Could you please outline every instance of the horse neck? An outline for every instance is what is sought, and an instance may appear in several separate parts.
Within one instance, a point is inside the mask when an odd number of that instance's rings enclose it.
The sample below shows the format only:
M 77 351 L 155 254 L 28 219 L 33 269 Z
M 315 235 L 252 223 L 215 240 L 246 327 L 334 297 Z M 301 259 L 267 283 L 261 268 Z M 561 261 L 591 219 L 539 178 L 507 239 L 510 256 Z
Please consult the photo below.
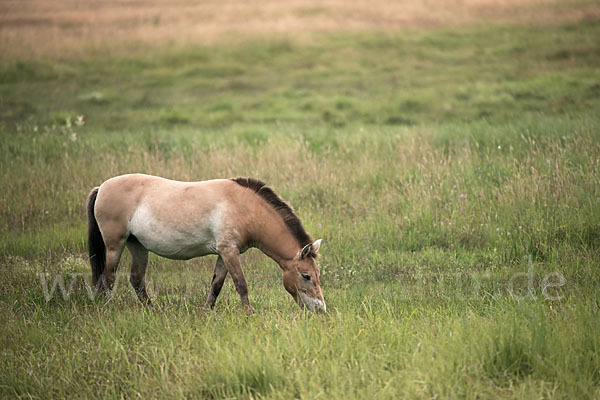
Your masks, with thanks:
M 254 224 L 252 231 L 254 246 L 260 249 L 261 251 L 274 260 L 285 270 L 287 265 L 294 257 L 300 249 L 296 239 L 290 231 L 280 215 L 273 209 L 268 207 L 261 207 Z

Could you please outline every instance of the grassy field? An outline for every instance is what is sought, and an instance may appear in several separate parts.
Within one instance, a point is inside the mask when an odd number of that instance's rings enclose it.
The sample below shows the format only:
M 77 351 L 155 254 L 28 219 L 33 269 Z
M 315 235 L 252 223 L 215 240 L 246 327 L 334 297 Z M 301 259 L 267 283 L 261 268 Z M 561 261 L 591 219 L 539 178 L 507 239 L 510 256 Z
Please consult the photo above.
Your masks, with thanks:
M 207 42 L 190 39 L 152 45 L 134 35 L 133 41 L 99 42 L 94 34 L 45 46 L 38 41 L 47 26 L 1 16 L 26 30 L 11 33 L 7 22 L 0 31 L 5 55 L 0 60 L 0 398 L 103 397 L 182 398 L 600 398 L 600 53 L 598 13 L 594 2 L 527 2 L 513 22 L 506 16 L 516 2 L 501 2 L 503 12 L 480 8 L 483 1 L 448 11 L 449 24 L 439 12 L 422 21 L 419 8 L 411 11 L 412 23 L 398 28 L 361 18 L 362 26 L 334 18 L 330 6 L 270 11 L 269 18 L 250 12 L 252 24 L 283 14 L 291 21 L 282 35 L 268 35 L 269 24 L 257 34 L 216 30 Z M 229 278 L 212 313 L 201 312 L 213 272 L 214 256 L 181 263 L 151 256 L 148 277 L 155 307 L 149 310 L 138 304 L 127 281 L 130 258 L 125 253 L 112 299 L 91 299 L 87 290 L 90 276 L 86 253 L 85 199 L 90 189 L 113 175 L 139 171 L 186 181 L 249 175 L 266 181 L 295 208 L 311 236 L 324 239 L 319 262 L 327 315 L 309 315 L 299 310 L 283 287 L 278 266 L 254 249 L 243 256 L 254 314 L 245 314 Z M 313 32 L 294 37 L 306 17 Z M 172 38 L 159 29 L 148 36 Z M 249 10 L 235 10 L 232 22 Z M 528 15 L 546 16 L 529 24 Z M 24 32 L 22 49 L 14 41 Z M 157 25 L 149 16 L 143 24 Z

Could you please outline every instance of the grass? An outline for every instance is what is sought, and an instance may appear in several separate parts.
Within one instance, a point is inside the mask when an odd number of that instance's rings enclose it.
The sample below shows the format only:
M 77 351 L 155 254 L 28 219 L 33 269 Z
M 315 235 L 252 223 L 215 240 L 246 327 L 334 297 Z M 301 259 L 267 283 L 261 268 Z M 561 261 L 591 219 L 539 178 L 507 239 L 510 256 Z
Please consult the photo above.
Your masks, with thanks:
M 582 22 L 531 27 L 501 25 L 324 34 L 308 40 L 252 38 L 242 42 L 205 46 L 189 44 L 129 52 L 93 53 L 76 59 L 11 57 L 0 61 L 0 175 L 4 186 L 0 196 L 0 349 L 0 392 L 3 397 L 334 398 L 596 398 L 600 396 L 599 294 L 600 200 L 600 71 L 599 24 L 589 19 Z M 90 189 L 113 175 L 140 171 L 187 181 L 241 175 L 261 177 L 294 206 L 312 237 L 325 239 L 321 259 L 323 289 L 329 312 L 318 316 L 303 314 L 284 291 L 277 266 L 253 249 L 243 259 L 255 314 L 245 315 L 229 279 L 213 313 L 201 313 L 215 259 L 208 257 L 183 263 L 150 256 L 149 277 L 156 307 L 147 311 L 137 304 L 127 283 L 128 253 L 124 257 L 113 299 L 90 299 L 85 287 L 90 275 L 85 253 L 84 200 Z
M 517 115 L 593 112 L 598 100 L 597 73 L 598 47 L 593 38 L 598 34 L 597 23 L 586 23 L 543 30 L 538 28 L 511 27 L 462 31 L 415 32 L 410 35 L 374 33 L 336 35 L 305 45 L 286 39 L 268 41 L 257 39 L 243 45 L 177 48 L 105 58 L 95 57 L 74 61 L 10 61 L 1 66 L 6 106 L 0 116 L 11 126 L 32 118 L 39 124 L 60 126 L 82 114 L 88 126 L 113 130 L 149 128 L 162 129 L 188 125 L 212 130 L 241 124 L 262 126 L 278 122 L 310 125 L 318 123 L 340 127 L 355 123 L 390 126 L 470 121 L 481 118 L 493 121 L 506 121 Z
M 171 2 L 140 0 L 133 4 L 126 1 L 99 2 L 82 5 L 76 0 L 65 0 L 58 2 L 32 0 L 26 3 L 6 1 L 0 4 L 0 54 L 7 58 L 23 57 L 27 59 L 47 58 L 65 60 L 74 60 L 94 52 L 101 58 L 132 50 L 152 52 L 158 47 L 186 46 L 192 44 L 244 43 L 248 37 L 287 37 L 296 40 L 310 40 L 321 33 L 358 32 L 374 30 L 396 32 L 402 28 L 424 28 L 457 27 L 466 25 L 491 23 L 545 25 L 550 24 L 562 24 L 594 19 L 600 9 L 594 0 L 480 0 L 460 3 L 450 0 L 438 0 L 434 9 L 425 3 L 408 0 L 399 0 L 392 3 L 381 0 L 342 2 L 330 0 L 306 0 L 302 2 L 257 1 L 243 2 L 230 1 L 198 3 L 190 0 Z

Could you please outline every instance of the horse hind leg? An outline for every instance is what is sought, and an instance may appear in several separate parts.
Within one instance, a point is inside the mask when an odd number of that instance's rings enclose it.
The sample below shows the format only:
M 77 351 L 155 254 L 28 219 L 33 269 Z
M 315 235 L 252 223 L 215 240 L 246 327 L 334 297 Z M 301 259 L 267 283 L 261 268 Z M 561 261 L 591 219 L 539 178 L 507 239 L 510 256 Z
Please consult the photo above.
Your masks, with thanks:
M 113 240 L 107 240 L 105 237 L 106 255 L 106 260 L 104 270 L 100 280 L 104 291 L 111 291 L 114 285 L 115 280 L 115 276 L 125 244 L 125 239 L 121 238 Z
M 146 290 L 145 274 L 148 261 L 148 250 L 142 245 L 139 242 L 134 236 L 130 236 L 126 244 L 132 256 L 132 260 L 130 276 L 130 282 L 134 289 L 140 301 L 145 305 L 152 305 Z

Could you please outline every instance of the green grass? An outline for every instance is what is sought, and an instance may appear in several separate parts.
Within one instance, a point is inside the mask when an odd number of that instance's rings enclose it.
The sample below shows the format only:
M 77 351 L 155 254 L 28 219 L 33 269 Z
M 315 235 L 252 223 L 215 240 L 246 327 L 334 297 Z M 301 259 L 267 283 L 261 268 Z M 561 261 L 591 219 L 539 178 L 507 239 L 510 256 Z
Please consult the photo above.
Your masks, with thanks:
M 107 54 L 94 52 L 82 60 L 4 60 L 0 61 L 0 284 L 0 392 L 2 397 L 337 398 L 598 398 L 600 394 L 599 284 L 600 214 L 600 24 L 592 22 L 550 27 L 473 27 L 461 29 L 322 35 L 305 44 L 289 40 L 251 40 L 244 44 L 163 48 L 151 53 Z M 255 314 L 245 315 L 229 279 L 213 313 L 201 313 L 215 258 L 176 263 L 152 255 L 148 271 L 156 307 L 147 311 L 136 302 L 127 283 L 128 255 L 122 260 L 120 282 L 112 299 L 89 300 L 84 283 L 90 276 L 85 254 L 85 198 L 90 189 L 109 177 L 128 172 L 143 172 L 184 180 L 243 175 L 263 178 L 294 206 L 313 238 L 325 238 L 320 263 L 328 315 L 304 315 L 285 292 L 277 266 L 254 249 L 243 257 Z M 43 283 L 51 286 L 59 276 L 73 292 L 67 300 L 56 291 L 47 301 Z
M 300 123 L 310 126 L 316 123 L 332 126 L 343 126 L 353 123 L 396 126 L 454 121 L 462 122 L 480 118 L 499 122 L 525 115 L 590 112 L 597 106 L 600 93 L 597 68 L 600 49 L 595 39 L 600 31 L 597 22 L 553 28 L 499 27 L 461 31 L 423 31 L 388 34 L 379 33 L 329 36 L 308 44 L 299 44 L 290 40 L 268 41 L 253 40 L 242 45 L 174 48 L 152 52 L 104 57 L 92 54 L 86 59 L 61 62 L 40 60 L 29 61 L 9 60 L 2 63 L 0 77 L 5 105 L 0 115 L 9 129 L 30 119 L 45 125 L 63 125 L 66 119 L 84 115 L 88 127 L 111 129 L 152 128 L 164 130 L 187 125 L 212 129 L 244 124 Z

